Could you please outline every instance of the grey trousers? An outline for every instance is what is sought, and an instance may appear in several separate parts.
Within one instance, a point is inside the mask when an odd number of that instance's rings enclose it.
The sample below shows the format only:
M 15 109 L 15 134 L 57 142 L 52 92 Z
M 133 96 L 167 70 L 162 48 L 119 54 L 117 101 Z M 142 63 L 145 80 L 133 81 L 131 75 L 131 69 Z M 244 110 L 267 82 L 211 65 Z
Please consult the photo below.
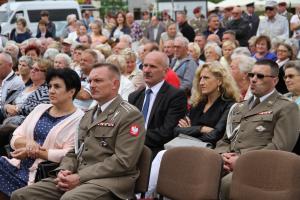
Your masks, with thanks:
M 230 194 L 230 190 L 232 179 L 232 172 L 226 175 L 222 178 L 221 183 L 220 194 L 221 200 L 229 200 Z
M 114 195 L 107 189 L 103 187 L 93 184 L 85 183 L 87 184 L 82 184 L 71 190 L 66 192 L 64 192 L 58 189 L 52 178 L 48 178 L 29 186 L 19 189 L 12 193 L 11 200 L 115 200 Z

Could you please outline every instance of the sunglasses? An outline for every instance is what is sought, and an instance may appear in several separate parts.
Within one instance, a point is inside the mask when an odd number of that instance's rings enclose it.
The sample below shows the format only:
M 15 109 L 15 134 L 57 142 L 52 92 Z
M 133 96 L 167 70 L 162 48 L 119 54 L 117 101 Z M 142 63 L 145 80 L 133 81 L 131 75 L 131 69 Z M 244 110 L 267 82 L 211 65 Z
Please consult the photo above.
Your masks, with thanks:
M 270 75 L 266 75 L 259 73 L 250 73 L 252 72 L 248 73 L 248 77 L 250 78 L 254 78 L 255 76 L 259 79 L 264 79 L 266 77 L 270 77 L 274 78 L 275 76 Z
M 284 78 L 285 81 L 287 78 L 292 79 L 296 76 L 300 76 L 300 75 L 290 74 L 289 75 L 285 75 Z
M 274 7 L 267 7 L 266 6 L 265 11 L 269 11 L 267 10 L 272 11 L 274 10 Z

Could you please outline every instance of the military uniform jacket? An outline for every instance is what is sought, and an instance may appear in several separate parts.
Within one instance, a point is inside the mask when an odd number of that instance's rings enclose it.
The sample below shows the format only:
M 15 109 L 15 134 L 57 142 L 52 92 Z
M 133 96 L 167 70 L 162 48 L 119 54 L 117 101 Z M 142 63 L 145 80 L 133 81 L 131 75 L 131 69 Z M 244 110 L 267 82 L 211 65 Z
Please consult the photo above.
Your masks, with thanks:
M 202 18 L 197 18 L 196 17 L 192 18 L 189 22 L 190 26 L 194 29 L 194 31 L 198 33 L 198 32 L 200 33 L 204 32 L 207 28 L 207 22 L 206 20 Z
M 80 175 L 80 183 L 90 183 L 105 187 L 120 198 L 125 199 L 132 198 L 134 191 L 135 182 L 139 174 L 139 172 L 136 166 L 144 145 L 145 136 L 144 121 L 142 115 L 136 108 L 125 101 L 118 95 L 105 110 L 93 121 L 93 116 L 97 109 L 97 105 L 94 109 L 87 112 L 82 119 L 79 126 L 78 139 L 78 151 L 73 150 L 66 155 L 58 169 L 64 169 L 69 170 Z
M 223 139 L 218 142 L 215 149 L 220 153 L 229 152 L 233 152 L 242 153 L 253 150 L 266 149 L 276 150 L 291 151 L 295 145 L 299 134 L 300 126 L 299 110 L 297 105 L 275 91 L 275 92 L 262 102 L 252 109 L 250 111 L 249 106 L 250 102 L 253 101 L 253 97 L 246 101 L 238 104 L 229 112 L 228 121 L 232 126 L 232 130 L 237 130 L 236 134 L 229 138 L 227 133 L 224 135 Z

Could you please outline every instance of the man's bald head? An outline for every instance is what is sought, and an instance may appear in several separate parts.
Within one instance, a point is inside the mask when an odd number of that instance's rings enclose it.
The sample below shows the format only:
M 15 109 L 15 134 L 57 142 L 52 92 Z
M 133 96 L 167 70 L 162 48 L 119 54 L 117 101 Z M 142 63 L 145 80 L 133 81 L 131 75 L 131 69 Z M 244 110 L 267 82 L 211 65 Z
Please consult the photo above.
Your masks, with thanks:
M 13 62 L 11 55 L 10 55 L 7 53 L 1 53 L 0 56 L 0 60 L 6 62 L 4 63 L 11 64 L 12 66 Z
M 6 78 L 8 74 L 12 71 L 13 63 L 12 58 L 9 54 L 5 53 L 1 53 L 0 56 L 0 79 L 3 80 Z
M 164 80 L 168 67 L 169 63 L 169 59 L 168 58 L 164 53 L 158 51 L 154 51 L 147 54 L 144 60 L 143 67 L 143 71 L 144 79 L 146 83 L 149 87 L 151 87 Z

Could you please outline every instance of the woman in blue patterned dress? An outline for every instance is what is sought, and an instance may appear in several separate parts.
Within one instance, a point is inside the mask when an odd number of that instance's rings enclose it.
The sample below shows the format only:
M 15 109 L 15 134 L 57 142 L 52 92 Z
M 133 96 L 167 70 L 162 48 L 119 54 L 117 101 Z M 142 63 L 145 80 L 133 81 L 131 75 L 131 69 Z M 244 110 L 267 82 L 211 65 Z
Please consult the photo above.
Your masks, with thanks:
M 42 104 L 36 107 L 28 116 L 25 120 L 15 131 L 11 140 L 11 147 L 15 150 L 11 153 L 13 158 L 12 160 L 5 157 L 0 157 L 0 200 L 9 197 L 14 190 L 18 189 L 34 182 L 37 167 L 40 162 L 47 160 L 54 162 L 60 162 L 62 158 L 68 151 L 74 147 L 74 137 L 80 120 L 83 115 L 82 111 L 73 105 L 73 99 L 80 89 L 81 85 L 77 73 L 70 69 L 52 69 L 47 72 L 46 80 L 49 86 L 49 95 L 51 104 Z

